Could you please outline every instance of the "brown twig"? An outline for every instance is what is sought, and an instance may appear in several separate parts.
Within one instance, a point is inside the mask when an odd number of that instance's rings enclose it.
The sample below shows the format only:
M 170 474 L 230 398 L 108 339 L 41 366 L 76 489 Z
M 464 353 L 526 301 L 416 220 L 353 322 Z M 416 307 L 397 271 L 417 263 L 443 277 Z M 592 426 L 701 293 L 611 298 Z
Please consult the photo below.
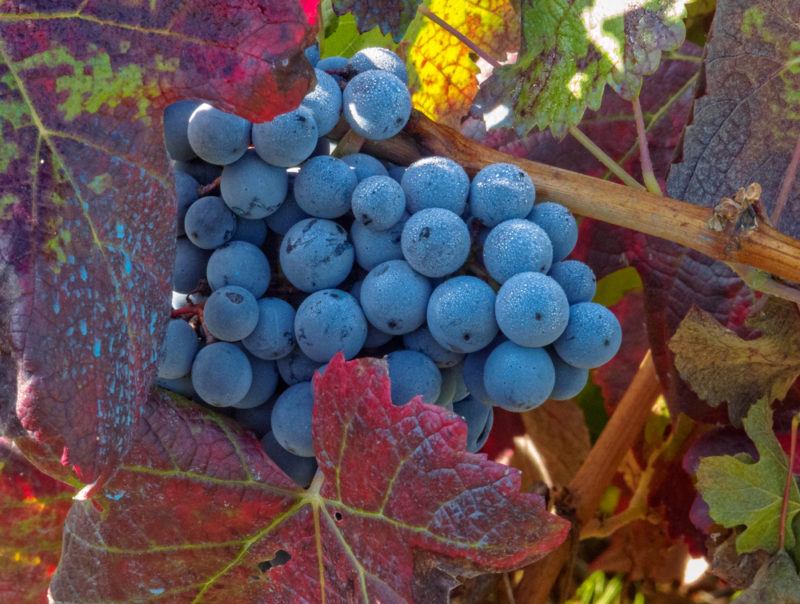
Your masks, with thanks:
M 614 413 L 581 467 L 567 489 L 567 500 L 557 507 L 563 511 L 571 508 L 574 521 L 571 538 L 559 548 L 537 563 L 527 568 L 516 592 L 517 601 L 532 604 L 543 604 L 547 599 L 563 568 L 569 564 L 582 526 L 586 524 L 594 515 L 602 495 L 616 472 L 627 451 L 631 448 L 642 431 L 660 391 L 660 387 L 651 354 L 648 350 L 637 372 Z
M 331 154 L 334 157 L 340 158 L 350 154 L 357 153 L 360 151 L 365 142 L 365 139 L 352 130 L 350 128 L 337 143 L 336 147 Z
M 198 195 L 201 197 L 206 196 L 214 190 L 220 187 L 221 181 L 221 174 L 208 184 L 200 186 L 198 189 Z
M 652 193 L 660 195 L 664 194 L 655 175 L 651 158 L 649 148 L 642 110 L 638 95 L 633 98 L 632 102 L 640 155 L 640 161 L 643 180 L 647 189 Z
M 487 52 L 476 44 L 470 39 L 423 5 L 420 5 L 417 10 L 419 14 L 421 14 L 442 28 L 455 37 L 473 51 L 477 55 L 482 58 L 494 68 L 499 68 L 502 64 Z
M 799 136 L 795 147 L 783 178 L 773 211 L 770 218 L 773 225 L 777 227 L 787 202 L 795 181 L 800 165 L 800 138 Z
M 778 551 L 783 550 L 785 546 L 785 538 L 788 507 L 792 482 L 794 478 L 793 469 L 797 443 L 798 426 L 800 423 L 800 415 L 796 414 L 792 419 L 791 425 L 790 448 L 787 471 L 787 476 L 784 489 L 781 508 L 779 530 Z
M 598 146 L 576 126 L 572 126 L 568 130 L 571 136 L 585 148 L 590 154 L 607 168 L 612 173 L 620 179 L 625 184 L 636 189 L 644 190 L 646 188 L 624 170 L 620 164 L 615 161 Z
M 551 199 L 563 204 L 578 214 L 669 240 L 719 260 L 749 265 L 786 280 L 800 283 L 800 242 L 764 224 L 744 235 L 738 248 L 725 250 L 729 239 L 722 233 L 712 231 L 707 225 L 712 209 L 694 205 L 544 164 L 518 158 L 487 147 L 465 137 L 451 128 L 434 122 L 415 111 L 405 129 L 408 135 L 365 145 L 367 151 L 400 164 L 408 165 L 423 155 L 444 155 L 456 160 L 472 174 L 490 163 L 507 162 L 517 164 L 533 178 L 540 199 Z

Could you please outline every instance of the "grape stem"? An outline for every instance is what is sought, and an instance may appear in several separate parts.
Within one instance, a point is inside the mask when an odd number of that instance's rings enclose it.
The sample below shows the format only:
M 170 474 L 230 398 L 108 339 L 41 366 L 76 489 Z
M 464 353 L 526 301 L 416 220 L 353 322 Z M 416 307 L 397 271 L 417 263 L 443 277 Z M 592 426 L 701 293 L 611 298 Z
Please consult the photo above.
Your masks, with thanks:
M 789 163 L 785 172 L 777 198 L 770 219 L 773 225 L 778 226 L 780 219 L 789 197 L 791 190 L 794 185 L 800 163 L 800 138 L 799 136 Z
M 636 189 L 643 190 L 646 188 L 629 174 L 615 161 L 576 126 L 572 126 L 568 130 L 571 136 L 585 148 L 590 154 L 607 168 L 612 173 L 616 176 L 626 185 Z
M 632 103 L 637 134 L 640 157 L 640 162 L 643 180 L 648 191 L 658 195 L 663 195 L 661 188 L 655 175 L 651 158 L 640 100 L 638 95 L 633 98 Z
M 198 188 L 198 193 L 199 197 L 206 196 L 221 185 L 221 176 L 217 176 L 214 180 L 207 184 L 203 185 Z
M 713 209 L 699 206 L 540 163 L 518 158 L 483 145 L 442 124 L 438 124 L 414 111 L 404 133 L 385 141 L 367 142 L 364 147 L 367 152 L 405 166 L 427 154 L 447 156 L 460 163 L 471 175 L 490 163 L 501 162 L 513 163 L 527 172 L 535 182 L 539 197 L 553 200 L 563 204 L 577 214 L 620 226 L 671 241 L 724 262 L 748 265 L 786 281 L 800 283 L 800 242 L 761 222 L 756 228 L 740 234 L 738 245 L 730 245 L 730 235 L 712 230 L 707 225 Z

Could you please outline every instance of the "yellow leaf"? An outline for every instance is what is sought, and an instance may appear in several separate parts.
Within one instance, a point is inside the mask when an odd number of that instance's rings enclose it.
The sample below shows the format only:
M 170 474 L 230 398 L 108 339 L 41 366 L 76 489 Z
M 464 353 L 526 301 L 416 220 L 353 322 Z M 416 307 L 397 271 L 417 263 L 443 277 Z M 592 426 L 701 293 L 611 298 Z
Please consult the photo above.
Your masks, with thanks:
M 447 31 L 422 15 L 418 15 L 406 37 L 406 53 L 414 107 L 436 121 L 457 127 L 468 111 L 477 92 L 479 68 L 476 64 L 477 57 L 468 47 Z M 505 53 L 516 50 L 519 42 L 519 19 L 510 0 L 430 0 L 428 9 L 498 60 L 505 60 Z

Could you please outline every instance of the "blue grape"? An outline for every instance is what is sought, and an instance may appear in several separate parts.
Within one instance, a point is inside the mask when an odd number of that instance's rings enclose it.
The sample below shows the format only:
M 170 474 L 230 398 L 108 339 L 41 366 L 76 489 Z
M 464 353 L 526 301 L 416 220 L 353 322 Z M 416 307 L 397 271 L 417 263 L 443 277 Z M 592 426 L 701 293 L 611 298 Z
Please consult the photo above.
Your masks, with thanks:
M 266 453 L 276 466 L 302 488 L 308 488 L 312 481 L 317 470 L 317 460 L 313 457 L 302 457 L 291 453 L 285 450 L 278 442 L 275 438 L 272 432 L 268 432 L 261 440 L 262 447 Z
M 352 211 L 356 221 L 373 230 L 382 231 L 390 228 L 398 222 L 404 216 L 406 202 L 405 195 L 401 186 L 388 176 L 371 176 L 359 182 L 354 191 L 351 199 Z
M 232 164 L 244 155 L 250 142 L 251 128 L 251 123 L 243 118 L 224 112 L 204 103 L 198 106 L 190 117 L 187 129 L 187 137 L 192 149 L 198 157 L 211 164 L 222 165 Z
M 520 168 L 512 164 L 504 163 L 495 163 L 487 166 L 478 172 L 471 183 L 469 201 L 471 213 L 487 227 L 493 227 L 504 221 L 516 218 L 524 218 L 530 213 L 535 197 L 535 187 L 530 177 Z
M 191 204 L 198 199 L 198 193 L 199 183 L 191 175 L 177 170 L 174 174 L 177 203 L 176 228 L 177 235 L 181 236 L 185 235 L 185 231 L 184 224 L 186 212 Z
M 322 363 L 314 361 L 304 354 L 300 348 L 296 348 L 286 356 L 279 358 L 276 362 L 280 376 L 289 385 L 293 385 L 302 382 L 311 380 L 316 370 L 322 366 Z
M 179 238 L 176 243 L 176 253 L 173 271 L 173 290 L 185 294 L 192 292 L 198 285 L 199 281 L 205 277 L 207 264 L 210 256 L 210 251 L 199 248 L 186 238 Z
M 271 429 L 277 443 L 289 452 L 302 457 L 314 457 L 314 450 L 312 436 L 312 419 L 314 400 L 311 382 L 301 382 L 286 389 L 277 399 L 273 408 L 271 418 Z
M 309 217 L 297 204 L 293 192 L 290 191 L 284 201 L 275 212 L 269 215 L 265 220 L 269 229 L 281 235 L 285 235 L 289 230 L 293 226 L 298 222 Z
M 552 266 L 548 274 L 552 278 L 561 286 L 565 293 L 570 304 L 591 301 L 595 294 L 596 290 L 596 278 L 591 268 L 584 263 L 576 260 L 566 260 L 556 263 Z
M 405 63 L 397 54 L 388 49 L 381 47 L 368 47 L 360 50 L 351 57 L 349 61 L 349 67 L 357 74 L 372 70 L 380 70 L 392 73 L 394 75 L 406 85 L 408 84 L 408 75 Z
M 272 360 L 284 357 L 291 353 L 295 345 L 294 330 L 295 311 L 289 303 L 279 298 L 263 298 L 257 301 L 258 311 L 258 319 L 255 328 L 251 334 L 243 339 L 242 344 L 253 355 L 261 359 Z
M 252 382 L 252 369 L 246 354 L 233 344 L 225 342 L 216 342 L 202 347 L 195 357 L 192 367 L 192 383 L 198 395 L 206 402 L 212 405 L 221 407 L 230 406 L 242 400 L 249 390 Z
M 457 402 L 466 398 L 470 393 L 466 385 L 464 377 L 464 362 L 462 362 L 451 368 L 446 369 L 447 372 L 453 372 L 456 376 L 456 386 L 453 398 L 453 402 Z
M 265 221 L 261 219 L 255 221 L 238 217 L 237 220 L 237 226 L 232 241 L 244 241 L 260 248 L 266 242 L 268 229 Z
M 542 228 L 548 235 L 551 241 L 553 249 L 553 262 L 561 261 L 571 253 L 578 241 L 578 227 L 575 219 L 566 207 L 554 202 L 544 202 L 535 204 L 528 217 Z
M 257 154 L 266 162 L 274 166 L 287 167 L 296 166 L 308 158 L 315 149 L 319 135 L 315 116 L 311 109 L 301 105 L 297 109 L 277 116 L 270 121 L 254 124 L 252 130 L 253 143 Z
M 309 218 L 296 223 L 284 237 L 280 245 L 279 261 L 285 277 L 297 288 L 305 292 L 312 292 L 336 286 L 346 279 L 352 268 L 354 259 L 353 245 L 348 241 L 345 229 L 333 221 L 314 218 Z
M 188 123 L 192 114 L 202 103 L 192 100 L 183 100 L 171 104 L 165 109 L 163 125 L 165 146 L 169 155 L 173 160 L 182 161 L 189 161 L 197 157 L 188 140 Z
M 555 383 L 555 369 L 548 353 L 543 348 L 526 348 L 511 342 L 505 342 L 496 347 L 487 358 L 484 369 L 484 382 L 487 393 L 494 404 L 512 412 L 523 412 L 537 407 L 550 397 Z
M 524 219 L 512 219 L 500 223 L 489 231 L 483 246 L 483 262 L 491 277 L 502 284 L 514 275 L 523 272 L 540 272 L 545 273 L 551 268 L 553 249 L 547 234 L 534 223 Z
M 492 406 L 487 405 L 472 397 L 467 397 L 466 399 L 453 403 L 453 411 L 462 417 L 465 421 L 467 425 L 467 451 L 475 453 L 480 450 L 488 439 L 493 423 L 493 411 Z
M 297 342 L 302 351 L 313 360 L 324 363 L 329 361 L 340 350 L 347 359 L 352 359 L 362 349 L 367 333 L 367 323 L 361 308 L 355 298 L 346 292 L 335 289 L 325 289 L 314 293 L 307 297 L 297 309 L 294 328 Z
M 252 371 L 252 380 L 250 388 L 244 397 L 239 401 L 231 405 L 238 409 L 248 409 L 260 406 L 267 402 L 271 398 L 275 392 L 278 384 L 278 372 L 274 362 L 264 360 L 248 355 L 248 359 L 250 363 Z
M 462 372 L 466 389 L 471 396 L 488 405 L 494 404 L 485 388 L 484 379 L 484 369 L 486 361 L 496 346 L 491 345 L 465 356 Z
M 582 302 L 569 307 L 569 321 L 563 333 L 554 344 L 554 348 L 563 361 L 575 367 L 589 369 L 601 366 L 610 360 L 618 351 L 621 344 L 622 334 L 620 324 L 612 312 L 602 305 L 591 302 Z
M 272 408 L 277 397 L 273 397 L 262 404 L 254 407 L 246 408 L 235 407 L 234 418 L 239 424 L 255 433 L 257 437 L 262 438 L 266 433 L 270 431 Z
M 470 276 L 459 276 L 447 280 L 436 287 L 430 297 L 427 310 L 427 322 L 430 332 L 440 345 L 454 352 L 465 353 L 474 352 L 488 345 L 497 336 L 498 328 L 494 313 L 495 301 L 495 294 L 491 287 L 480 279 Z
M 237 286 L 225 286 L 214 291 L 205 303 L 203 315 L 203 323 L 208 332 L 217 339 L 232 342 L 241 340 L 253 332 L 259 319 L 259 307 L 253 294 L 244 288 Z
M 569 304 L 563 290 L 553 279 L 540 273 L 526 272 L 514 275 L 503 284 L 497 295 L 495 310 L 498 325 L 506 337 L 520 346 L 539 347 L 552 343 L 563 333 L 569 319 Z
M 369 155 L 362 153 L 351 153 L 340 158 L 354 171 L 359 182 L 367 178 L 374 176 L 388 176 L 388 172 L 383 164 L 375 158 Z
M 201 185 L 208 185 L 221 175 L 223 167 L 221 166 L 208 163 L 198 158 L 188 161 L 175 161 L 171 162 L 172 168 L 177 172 L 182 172 L 191 176 Z
M 588 369 L 574 367 L 566 363 L 552 350 L 550 356 L 554 366 L 555 372 L 555 383 L 550 398 L 556 400 L 565 400 L 570 399 L 576 396 L 582 391 L 588 380 Z
M 381 331 L 370 323 L 368 323 L 367 337 L 364 344 L 364 349 L 374 349 L 385 345 L 392 339 L 392 335 Z M 357 280 L 351 287 L 349 292 L 360 304 L 360 290 L 364 280 Z
M 403 173 L 401 183 L 407 197 L 408 210 L 412 213 L 429 208 L 443 208 L 460 215 L 464 213 L 470 186 L 469 179 L 463 168 L 456 162 L 448 158 L 435 156 L 421 159 L 410 165 Z
M 249 151 L 239 160 L 223 169 L 220 186 L 222 197 L 228 207 L 239 217 L 250 219 L 262 219 L 275 212 L 285 199 L 288 189 L 288 176 L 285 170 L 265 163 L 254 152 Z
M 424 323 L 426 308 L 431 292 L 431 286 L 428 279 L 414 271 L 407 262 L 400 260 L 390 260 L 377 266 L 368 273 L 361 288 L 361 304 L 365 314 L 370 323 L 385 333 L 400 335 L 412 332 Z
M 302 166 L 294 182 L 293 191 L 296 202 L 302 210 L 312 216 L 323 218 L 334 218 L 342 216 L 350 210 L 350 202 L 353 191 L 357 184 L 357 177 L 354 171 L 340 159 L 329 156 L 318 156 L 310 159 Z
M 314 151 L 311 156 L 312 157 L 320 156 L 331 155 L 336 148 L 337 144 L 336 142 L 332 140 L 325 137 L 320 137 L 318 141 Z
M 188 374 L 192 367 L 192 363 L 199 347 L 197 336 L 193 328 L 185 321 L 178 319 L 173 319 L 168 323 L 159 359 L 157 373 L 158 377 L 171 380 L 180 378 Z
M 207 196 L 199 199 L 188 207 L 184 221 L 184 226 L 187 237 L 198 247 L 209 250 L 220 247 L 232 238 L 236 228 L 236 217 L 227 207 L 221 198 L 216 196 Z
M 399 165 L 394 164 L 390 162 L 386 162 L 386 166 L 388 174 L 390 177 L 400 184 L 402 183 L 402 179 L 407 169 L 406 167 Z
M 439 368 L 447 368 L 455 366 L 463 360 L 464 354 L 452 351 L 442 346 L 433 336 L 427 327 L 423 326 L 414 331 L 403 336 L 403 344 L 408 349 L 420 352 L 431 358 Z
M 341 89 L 336 79 L 323 70 L 315 69 L 317 82 L 313 90 L 307 94 L 302 102 L 302 106 L 310 110 L 315 120 L 319 137 L 325 137 L 337 124 L 341 115 L 342 97 Z
M 174 379 L 156 378 L 156 384 L 157 386 L 178 394 L 187 398 L 192 398 L 196 397 L 196 393 L 192 385 L 191 376 L 192 375 L 188 374 L 182 377 Z
M 394 405 L 403 405 L 416 395 L 420 395 L 425 403 L 434 404 L 439 396 L 442 384 L 442 377 L 439 370 L 430 358 L 419 352 L 408 350 L 398 350 L 387 355 L 387 359 L 391 388 L 391 395 Z
M 471 241 L 469 231 L 463 220 L 449 210 L 438 208 L 421 209 L 406 221 L 401 238 L 401 249 L 406 260 L 418 272 L 431 278 L 442 277 L 457 271 L 469 257 Z
M 382 263 L 391 260 L 399 260 L 403 258 L 401 243 L 402 230 L 408 215 L 404 214 L 398 222 L 388 229 L 383 231 L 376 231 L 365 226 L 358 220 L 353 222 L 350 233 L 355 251 L 355 259 L 359 266 L 368 271 Z
M 242 241 L 233 241 L 214 251 L 209 260 L 206 273 L 208 284 L 215 290 L 228 285 L 236 285 L 248 290 L 257 298 L 261 297 L 267 290 L 271 276 L 271 271 L 267 258 L 259 248 L 249 243 Z
M 386 71 L 370 70 L 357 75 L 350 80 L 343 93 L 343 113 L 352 130 L 357 134 L 369 140 L 382 140 L 390 138 L 402 130 L 410 117 L 411 109 L 410 93 L 403 82 L 396 76 Z
M 320 48 L 318 43 L 314 43 L 304 49 L 304 55 L 313 68 L 320 60 Z
M 454 401 L 457 393 L 463 386 L 463 377 L 461 373 L 462 366 L 460 364 L 453 367 L 446 368 L 441 370 L 442 382 L 441 390 L 439 396 L 435 402 L 436 405 L 452 411 Z

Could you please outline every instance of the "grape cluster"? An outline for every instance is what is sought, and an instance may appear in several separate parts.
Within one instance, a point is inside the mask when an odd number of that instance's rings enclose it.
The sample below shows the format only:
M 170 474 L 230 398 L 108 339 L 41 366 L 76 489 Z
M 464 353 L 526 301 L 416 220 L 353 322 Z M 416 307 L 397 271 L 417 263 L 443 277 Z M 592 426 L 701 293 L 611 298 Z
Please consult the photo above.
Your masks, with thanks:
M 311 379 L 340 351 L 348 360 L 362 355 L 386 357 L 393 403 L 401 406 L 415 396 L 458 413 L 467 421 L 469 451 L 481 449 L 491 430 L 494 406 L 521 413 L 548 400 L 573 398 L 586 384 L 589 369 L 607 362 L 618 351 L 622 330 L 613 314 L 593 300 L 596 279 L 588 265 L 567 258 L 577 242 L 577 222 L 565 207 L 547 200 L 535 203 L 536 191 L 530 176 L 513 164 L 489 164 L 470 179 L 459 163 L 445 157 L 426 157 L 404 168 L 359 152 L 336 158 L 332 132 L 345 126 L 367 140 L 381 140 L 397 134 L 406 124 L 412 110 L 404 64 L 392 51 L 370 47 L 349 58 L 329 57 L 316 63 L 316 85 L 297 109 L 256 125 L 203 103 L 180 101 L 165 111 L 165 145 L 174 162 L 178 202 L 177 245 L 173 284 L 173 317 L 168 326 L 158 369 L 158 384 L 209 405 L 229 408 L 234 417 L 261 436 L 266 453 L 299 484 L 308 484 L 316 468 L 310 430 L 313 402 Z

